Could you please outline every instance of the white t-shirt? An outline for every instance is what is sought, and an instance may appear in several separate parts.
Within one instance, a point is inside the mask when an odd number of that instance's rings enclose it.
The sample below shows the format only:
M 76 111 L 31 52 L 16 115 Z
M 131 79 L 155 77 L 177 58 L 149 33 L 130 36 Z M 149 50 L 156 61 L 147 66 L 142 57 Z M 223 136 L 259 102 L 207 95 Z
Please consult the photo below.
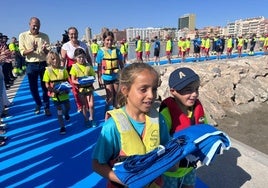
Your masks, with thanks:
M 74 47 L 71 42 L 72 41 L 68 41 L 68 42 L 63 44 L 62 49 L 66 51 L 67 51 L 67 56 L 72 59 L 74 59 L 74 52 L 76 48 L 80 48 L 84 49 L 85 52 L 88 52 L 88 46 L 86 45 L 87 44 L 81 41 L 79 41 L 79 45 L 78 47 Z

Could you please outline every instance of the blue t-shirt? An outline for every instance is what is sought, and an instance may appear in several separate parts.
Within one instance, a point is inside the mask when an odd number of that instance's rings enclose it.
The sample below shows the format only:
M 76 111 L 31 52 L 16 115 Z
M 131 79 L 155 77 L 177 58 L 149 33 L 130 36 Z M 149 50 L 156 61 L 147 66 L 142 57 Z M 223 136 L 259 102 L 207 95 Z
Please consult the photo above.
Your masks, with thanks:
M 223 45 L 222 44 L 222 40 L 221 39 L 217 39 L 216 41 L 216 45 L 219 46 Z
M 117 79 L 118 75 L 118 73 L 114 73 L 110 74 L 102 74 L 102 79 L 108 81 L 112 81 Z M 99 49 L 97 53 L 96 60 L 97 63 L 100 64 L 101 64 L 104 56 L 104 53 L 102 49 Z M 116 50 L 118 61 L 122 61 L 123 59 L 122 55 L 119 49 L 116 48 Z M 108 53 L 110 54 L 112 53 L 112 49 L 108 49 Z
M 200 38 L 195 38 L 194 40 L 193 38 L 193 43 L 195 47 L 200 47 L 202 42 Z
M 154 49 L 160 49 L 160 41 L 156 40 L 154 44 Z
M 109 163 L 110 160 L 116 158 L 119 154 L 121 148 L 120 135 L 116 126 L 115 122 L 113 118 L 109 118 L 104 124 L 101 132 L 93 152 L 92 159 L 96 159 L 100 162 L 98 163 L 104 164 Z M 165 122 L 164 118 L 160 113 L 159 117 L 160 133 L 160 144 L 164 145 L 168 142 L 170 138 L 166 123 Z M 139 135 L 141 136 L 142 133 L 145 125 L 143 122 L 138 122 L 128 116 L 130 121 Z

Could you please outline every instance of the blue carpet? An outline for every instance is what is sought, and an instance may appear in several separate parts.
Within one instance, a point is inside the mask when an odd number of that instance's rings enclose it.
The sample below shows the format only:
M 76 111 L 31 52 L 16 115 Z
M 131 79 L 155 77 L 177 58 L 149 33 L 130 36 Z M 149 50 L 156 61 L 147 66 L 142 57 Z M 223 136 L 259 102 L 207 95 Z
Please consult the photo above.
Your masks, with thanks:
M 70 187 L 75 187 L 79 188 L 84 187 L 105 187 L 106 181 L 99 175 L 92 171 L 91 164 L 91 153 L 98 136 L 101 129 L 101 125 L 104 120 L 105 101 L 101 97 L 94 93 L 95 101 L 95 118 L 99 126 L 95 128 L 85 128 L 82 114 L 76 112 L 75 102 L 71 93 L 70 98 L 72 108 L 70 112 L 71 117 L 71 121 L 66 123 L 66 127 L 67 131 L 66 135 L 60 135 L 58 122 L 56 116 L 56 110 L 51 102 L 51 112 L 54 114 L 50 117 L 45 117 L 43 112 L 39 115 L 33 115 L 35 105 L 30 94 L 27 77 L 25 77 L 20 86 L 13 101 L 14 105 L 10 107 L 9 112 L 10 116 L 4 120 L 9 124 L 8 130 L 6 135 L 9 139 L 6 145 L 0 148 L 0 187 L 20 187 L 24 188 L 35 187 L 49 187 L 53 188 Z M 208 188 L 200 179 L 197 179 L 197 187 L 204 188 Z
M 33 115 L 35 105 L 30 94 L 27 77 L 25 77 L 20 86 L 13 101 L 14 105 L 10 107 L 9 111 L 10 117 L 5 118 L 5 122 L 9 124 L 6 136 L 10 137 L 7 144 L 0 148 L 0 165 L 1 173 L 0 182 L 0 187 L 91 187 L 104 187 L 105 181 L 98 175 L 91 170 L 91 152 L 101 129 L 101 125 L 96 128 L 85 128 L 82 114 L 76 112 L 75 103 L 72 94 L 70 94 L 72 107 L 70 113 L 71 117 L 71 121 L 66 123 L 67 135 L 60 135 L 58 122 L 56 116 L 56 110 L 51 102 L 51 109 L 53 116 L 45 118 L 44 113 L 39 115 Z M 102 123 L 104 119 L 104 110 L 105 102 L 102 97 L 95 94 L 95 114 L 98 125 Z

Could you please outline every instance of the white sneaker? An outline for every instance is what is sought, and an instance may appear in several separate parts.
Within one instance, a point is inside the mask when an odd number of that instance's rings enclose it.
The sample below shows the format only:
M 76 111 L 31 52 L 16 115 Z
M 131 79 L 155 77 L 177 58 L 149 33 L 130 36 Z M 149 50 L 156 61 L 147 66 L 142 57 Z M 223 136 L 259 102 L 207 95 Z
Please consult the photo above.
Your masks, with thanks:
M 0 122 L 0 128 L 5 129 L 7 128 L 7 124 L 2 122 Z

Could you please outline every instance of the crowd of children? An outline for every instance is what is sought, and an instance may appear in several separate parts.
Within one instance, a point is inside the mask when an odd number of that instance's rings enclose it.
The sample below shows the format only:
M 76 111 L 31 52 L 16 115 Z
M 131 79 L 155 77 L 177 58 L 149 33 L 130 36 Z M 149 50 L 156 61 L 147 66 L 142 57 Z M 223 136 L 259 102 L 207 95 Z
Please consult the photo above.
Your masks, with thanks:
M 195 57 L 194 62 L 200 61 L 204 59 L 205 61 L 210 60 L 212 55 L 216 55 L 216 59 L 219 60 L 223 58 L 222 54 L 226 53 L 226 58 L 233 58 L 233 53 L 237 53 L 238 57 L 242 57 L 243 53 L 248 53 L 249 56 L 254 55 L 255 51 L 264 51 L 266 54 L 268 50 L 267 47 L 268 35 L 263 35 L 259 37 L 254 33 L 249 36 L 237 36 L 237 37 L 230 35 L 225 36 L 223 35 L 213 35 L 215 36 L 206 35 L 201 37 L 200 35 L 196 34 L 194 38 L 186 37 L 181 37 L 177 40 L 173 38 L 168 33 L 165 37 L 161 42 L 166 45 L 161 55 L 166 55 L 166 59 L 170 65 L 172 63 L 171 59 L 173 58 L 174 54 L 177 54 L 177 58 L 181 58 L 181 62 L 185 62 L 187 57 Z M 160 46 L 160 42 L 157 36 L 151 39 L 147 38 L 143 39 L 138 35 L 135 39 L 135 53 L 137 62 L 143 62 L 143 53 L 144 55 L 144 61 L 147 62 L 153 61 L 155 66 L 159 64 L 159 53 L 154 54 L 154 60 L 151 56 L 151 45 L 154 44 L 154 52 L 158 45 Z M 173 43 L 177 42 L 176 49 Z M 256 49 L 257 45 L 260 49 Z M 123 45 L 120 46 L 123 48 Z M 123 42 L 120 43 L 123 44 Z
M 154 67 L 146 63 L 142 63 L 142 52 L 140 49 L 140 36 L 138 39 L 136 51 L 138 62 L 127 65 L 125 65 L 126 56 L 120 52 L 123 52 L 127 54 L 125 49 L 119 49 L 114 46 L 114 34 L 110 31 L 103 32 L 103 47 L 91 46 L 95 50 L 93 62 L 88 55 L 88 49 L 81 47 L 83 44 L 77 40 L 78 33 L 75 27 L 71 27 L 68 31 L 71 39 L 70 43 L 63 46 L 61 53 L 49 51 L 46 56 L 46 66 L 42 80 L 45 84 L 47 90 L 47 94 L 51 99 L 56 109 L 57 117 L 59 125 L 60 134 L 66 134 L 66 128 L 65 122 L 70 120 L 70 114 L 71 106 L 69 94 L 71 90 L 77 98 L 79 108 L 84 119 L 84 126 L 89 128 L 97 126 L 95 118 L 94 95 L 94 88 L 93 83 L 97 79 L 99 83 L 104 85 L 106 95 L 106 114 L 103 113 L 104 123 L 92 155 L 92 169 L 108 180 L 108 187 L 124 187 L 123 183 L 118 178 L 113 171 L 113 165 L 117 162 L 122 162 L 129 156 L 146 154 L 155 149 L 160 145 L 165 145 L 173 136 L 173 134 L 189 127 L 189 126 L 207 123 L 203 107 L 201 103 L 198 99 L 199 94 L 200 78 L 192 69 L 182 67 L 175 70 L 169 76 L 170 97 L 163 100 L 160 105 L 159 112 L 153 107 L 157 96 L 157 89 L 159 86 L 159 75 Z M 192 188 L 195 186 L 196 178 L 196 165 L 185 158 L 172 168 L 161 176 L 157 178 L 146 187 L 154 187 L 175 188 L 179 187 Z M 178 55 L 184 58 L 189 54 L 189 39 L 184 43 L 182 38 L 182 43 L 178 44 L 180 50 Z M 170 64 L 171 62 L 172 46 L 171 37 L 167 36 L 166 54 Z M 195 43 L 195 53 L 199 53 L 202 48 L 202 42 L 197 35 Z M 147 40 L 146 51 L 146 61 L 149 61 L 150 49 L 149 39 Z M 205 40 L 204 47 L 207 56 L 209 56 L 209 51 L 210 47 Z M 97 63 L 98 70 L 96 74 L 92 64 Z M 242 49 L 243 42 L 238 42 L 238 50 Z M 159 58 L 159 49 L 154 55 Z M 160 48 L 159 43 L 156 36 L 157 45 L 155 47 Z M 4 142 L 5 137 L 1 137 L 0 143 Z M 217 53 L 222 49 L 216 46 Z M 75 47 L 71 44 L 72 40 L 77 46 Z M 227 49 L 229 44 L 227 40 Z M 72 48 L 70 51 L 70 44 Z

